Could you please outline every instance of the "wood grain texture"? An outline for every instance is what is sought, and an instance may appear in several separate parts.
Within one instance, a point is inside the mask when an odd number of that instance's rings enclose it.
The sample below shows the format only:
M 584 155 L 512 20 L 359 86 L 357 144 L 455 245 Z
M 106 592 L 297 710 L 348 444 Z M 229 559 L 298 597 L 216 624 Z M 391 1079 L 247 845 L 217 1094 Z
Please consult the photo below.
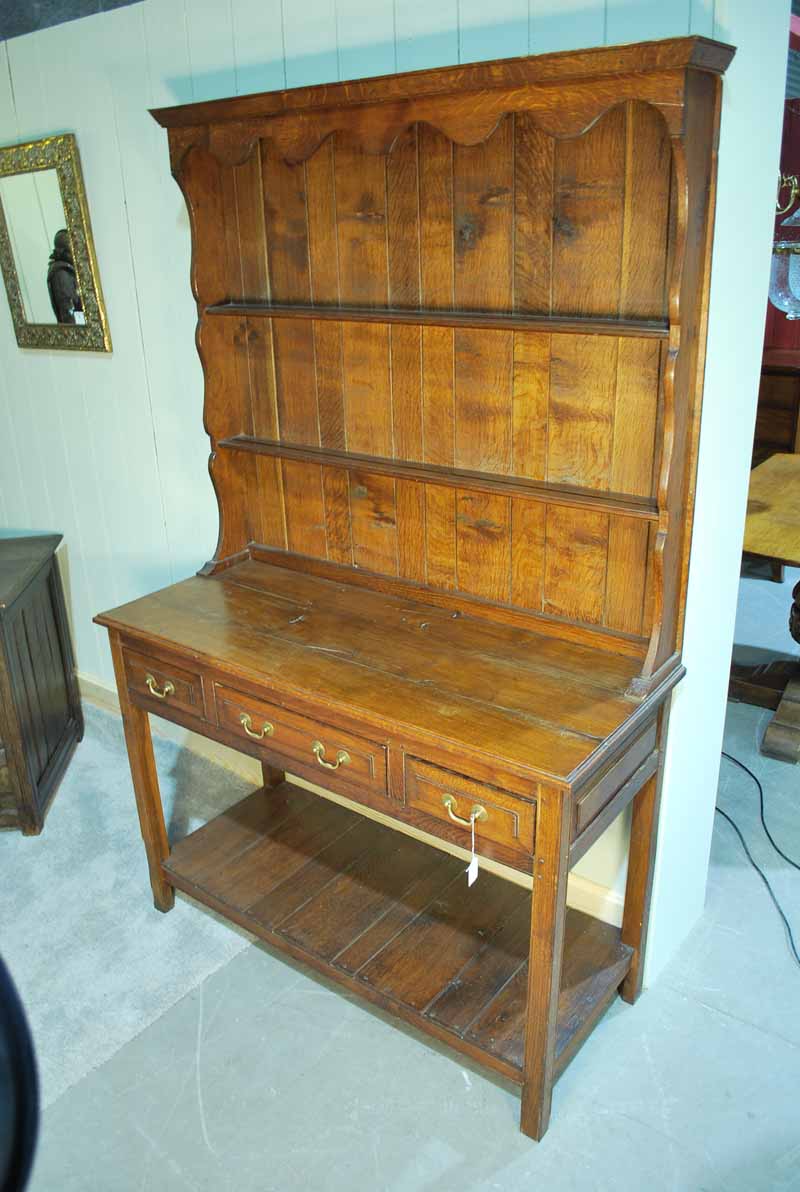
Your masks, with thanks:
M 444 328 L 423 327 L 422 332 L 423 385 L 422 390 L 423 414 L 423 451 L 425 462 L 450 465 L 455 463 L 454 359 L 454 331 Z
M 512 437 L 511 455 L 509 471 L 514 475 L 526 476 L 543 481 L 547 475 L 548 431 L 548 412 L 550 388 L 551 337 L 541 334 L 528 334 L 520 332 L 514 334 L 513 350 Z
M 263 142 L 261 153 L 261 174 L 264 193 L 264 214 L 268 248 L 271 296 L 274 301 L 293 302 L 311 301 L 311 279 L 309 265 L 309 242 L 305 187 L 306 174 L 304 165 L 288 165 L 271 149 L 268 142 Z
M 345 564 L 352 564 L 353 556 L 350 499 L 347 473 L 341 469 L 331 468 L 322 468 L 326 535 L 328 557 L 334 561 Z
M 451 466 L 394 459 L 312 446 L 302 446 L 245 435 L 237 435 L 219 440 L 217 445 L 221 450 L 350 468 L 357 467 L 381 474 L 492 493 L 498 492 L 550 504 L 605 511 L 611 514 L 639 519 L 654 523 L 658 523 L 658 507 L 655 499 L 530 479 L 501 473 L 483 472 Z
M 340 298 L 344 302 L 381 306 L 387 305 L 388 293 L 386 159 L 380 156 L 365 153 L 349 134 L 336 134 L 334 163 L 336 214 L 338 245 Z
M 533 870 L 533 910 L 531 915 L 524 1068 L 525 1077 L 522 1092 L 521 1131 L 536 1139 L 540 1139 L 548 1127 L 555 1070 L 558 1017 L 558 993 L 561 983 L 566 915 L 567 861 L 570 831 L 570 806 L 545 789 L 539 798 L 536 849 Z
M 427 570 L 428 583 L 438 588 L 453 589 L 457 588 L 456 563 L 456 495 L 455 490 L 428 484 L 425 489 L 426 511 L 425 515 Z
M 287 549 L 322 558 L 327 558 L 327 545 L 325 523 L 325 509 L 322 486 L 322 469 L 315 465 L 283 460 L 282 465 L 283 489 L 286 506 Z
M 552 507 L 547 512 L 547 544 L 544 587 L 544 609 L 556 615 L 597 624 L 602 623 L 604 612 L 604 599 L 608 546 L 609 518 L 604 514 Z
M 346 585 L 281 567 L 253 561 L 232 565 L 211 578 L 197 577 L 139 600 L 103 617 L 104 625 L 126 625 L 139 639 L 154 635 L 169 639 L 184 656 L 189 642 L 201 640 L 227 674 L 264 685 L 271 674 L 287 698 L 290 690 L 312 693 L 341 712 L 348 707 L 361 717 L 376 714 L 378 724 L 407 722 L 459 738 L 455 753 L 480 751 L 480 741 L 489 743 L 495 757 L 523 759 L 537 772 L 546 763 L 545 774 L 566 778 L 606 737 L 645 709 L 622 698 L 639 660 L 468 616 L 453 617 L 448 609 Z M 438 552 L 428 552 L 428 567 L 439 564 L 442 584 L 455 582 L 456 556 L 455 492 L 429 489 L 427 515 L 441 494 L 449 503 L 439 524 Z M 322 500 L 308 501 L 308 517 L 320 516 Z M 311 492 L 312 475 L 295 478 Z
M 116 678 L 126 744 L 134 789 L 141 833 L 146 853 L 154 902 L 157 909 L 167 913 L 174 904 L 174 889 L 164 874 L 162 866 L 169 853 L 169 848 L 152 745 L 148 714 L 129 699 L 120 637 L 112 632 L 110 643 Z
M 278 425 L 281 437 L 290 442 L 316 444 L 320 443 L 320 428 L 316 389 L 313 324 L 276 318 L 273 322 L 273 337 L 277 400 Z
M 781 453 L 771 456 L 751 472 L 743 549 L 749 553 L 778 560 L 790 566 L 797 566 L 800 559 L 800 537 L 798 513 L 798 480 L 800 455 Z
M 540 610 L 543 605 L 547 508 L 537 503 L 512 498 L 511 506 L 512 514 L 512 551 L 511 596 L 513 603 L 529 609 Z
M 548 424 L 547 479 L 559 483 L 567 483 L 609 490 L 614 428 L 614 406 L 618 345 L 616 341 L 594 337 L 575 336 L 555 342 L 550 367 L 550 400 Z
M 487 140 L 473 146 L 455 145 L 453 156 L 454 305 L 463 309 L 507 311 L 512 307 L 514 189 L 513 166 L 513 117 L 506 116 Z
M 350 505 L 354 563 L 370 571 L 394 574 L 398 572 L 398 556 L 395 493 L 395 481 L 390 477 L 370 475 L 356 471 L 350 474 Z
M 655 862 L 660 798 L 663 769 L 659 768 L 637 794 L 633 802 L 628 871 L 621 938 L 623 942 L 634 949 L 630 969 L 620 989 L 623 1000 L 634 1003 L 643 987 L 644 965 Z M 660 714 L 658 733 L 659 748 L 663 750 L 668 724 L 670 705 L 668 700 Z
M 422 305 L 432 308 L 450 308 L 454 307 L 453 155 L 453 146 L 442 133 L 426 125 L 420 125 L 418 132 L 418 195 L 420 230 L 420 268 Z
M 625 108 L 617 107 L 608 112 L 584 136 L 556 142 L 554 170 L 552 310 L 559 313 L 608 314 L 618 310 L 621 279 L 621 251 L 624 208 Z
M 389 328 L 383 325 L 344 324 L 342 330 L 342 355 L 345 380 L 344 400 L 345 408 L 345 436 L 348 449 L 356 453 L 389 456 L 393 455 L 393 437 L 389 348 Z
M 256 792 L 174 846 L 165 868 L 170 880 L 181 889 L 337 983 L 518 1083 L 522 1080 L 531 901 L 529 892 L 484 872 L 474 890 L 466 890 L 461 862 L 317 798 L 286 782 L 269 792 Z M 620 943 L 619 931 L 574 910 L 566 911 L 564 979 L 557 991 L 553 1049 L 562 1065 L 584 1036 L 586 1026 L 613 995 L 630 961 L 630 950 Z
M 456 508 L 457 538 L 457 572 L 459 589 L 490 600 L 507 603 L 509 599 L 511 552 L 510 529 L 510 499 L 458 490 Z
M 205 312 L 216 317 L 289 318 L 375 323 L 380 322 L 410 326 L 443 326 L 508 330 L 538 330 L 548 334 L 593 334 L 658 339 L 668 339 L 669 325 L 666 319 L 621 318 L 614 316 L 572 316 L 525 312 L 502 312 L 429 308 L 409 309 L 393 306 L 375 307 L 347 304 L 323 305 L 277 302 L 247 303 L 234 300 L 210 304 Z
M 454 463 L 459 467 L 491 472 L 510 471 L 512 434 L 513 335 L 507 332 L 483 333 L 465 330 L 454 332 Z
M 610 47 L 595 47 L 566 53 L 560 52 L 529 57 L 468 64 L 430 71 L 418 72 L 262 93 L 258 95 L 156 109 L 152 115 L 164 127 L 178 129 L 210 123 L 224 111 L 230 119 L 243 119 L 255 114 L 288 113 L 332 105 L 343 107 L 419 95 L 443 95 L 479 89 L 490 94 L 493 90 L 515 85 L 557 82 L 566 90 L 571 79 L 605 80 L 608 75 L 672 72 L 695 66 L 704 71 L 723 73 L 736 52 L 734 48 L 706 38 L 692 36 Z
M 305 163 L 304 192 L 307 220 L 308 251 L 310 275 L 310 296 L 314 303 L 336 304 L 342 300 L 339 276 L 339 255 L 335 177 L 334 140 L 330 139 L 323 143 L 314 155 Z
M 513 294 L 515 311 L 551 313 L 552 307 L 553 223 L 553 200 L 555 141 L 537 126 L 535 119 L 522 111 L 514 116 L 514 201 L 515 205 Z
M 387 221 L 387 242 L 389 285 L 389 304 L 393 307 L 419 307 L 421 298 L 418 144 L 419 126 L 414 126 L 399 137 L 393 146 L 386 163 Z

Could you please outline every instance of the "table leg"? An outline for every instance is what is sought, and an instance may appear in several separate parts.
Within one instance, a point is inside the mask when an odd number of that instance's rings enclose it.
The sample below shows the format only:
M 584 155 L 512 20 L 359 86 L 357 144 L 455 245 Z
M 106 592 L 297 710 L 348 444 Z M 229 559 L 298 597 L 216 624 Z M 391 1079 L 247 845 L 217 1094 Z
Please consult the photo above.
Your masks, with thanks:
M 796 669 L 794 675 L 790 677 L 773 717 L 765 732 L 761 746 L 761 752 L 767 756 L 794 763 L 800 762 L 800 674 Z M 800 643 L 800 582 L 794 587 L 792 595 L 793 599 L 789 619 L 789 629 L 794 640 Z
M 129 700 L 119 636 L 110 632 L 110 641 L 128 755 L 142 836 L 146 852 L 155 907 L 165 913 L 173 908 L 175 895 L 173 886 L 166 880 L 161 864 L 170 854 L 154 756 L 148 714 Z
M 634 949 L 631 967 L 620 988 L 620 997 L 631 1004 L 636 1001 L 642 990 L 644 965 L 657 839 L 657 832 L 663 769 L 663 752 L 669 718 L 670 704 L 668 699 L 660 713 L 658 738 L 661 755 L 656 772 L 645 784 L 633 799 L 626 888 L 621 935 L 622 942 Z
M 656 846 L 660 777 L 660 768 L 645 784 L 633 800 L 627 880 L 621 936 L 623 942 L 634 949 L 630 970 L 620 988 L 621 997 L 632 1005 L 642 991 L 643 973 Z
M 274 767 L 263 760 L 261 764 L 264 789 L 269 789 L 278 785 L 284 781 L 286 776 L 284 771 Z
M 557 792 L 543 790 L 537 808 L 536 855 L 534 859 L 524 1072 L 520 1129 L 524 1133 L 538 1141 L 546 1132 L 549 1120 L 554 1079 L 555 1048 L 564 935 L 570 830 L 570 802 Z
M 800 675 L 796 674 L 787 683 L 779 704 L 765 731 L 761 745 L 761 752 L 766 756 L 792 763 L 800 762 Z

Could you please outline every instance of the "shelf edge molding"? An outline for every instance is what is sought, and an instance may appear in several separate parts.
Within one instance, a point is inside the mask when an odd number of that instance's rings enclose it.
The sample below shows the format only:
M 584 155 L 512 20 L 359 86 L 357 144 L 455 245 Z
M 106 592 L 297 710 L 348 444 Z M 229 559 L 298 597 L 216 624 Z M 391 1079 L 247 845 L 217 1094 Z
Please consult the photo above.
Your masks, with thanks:
M 426 463 L 363 455 L 335 449 L 293 444 L 252 436 L 241 435 L 218 440 L 216 449 L 275 457 L 353 471 L 363 471 L 446 486 L 527 498 L 544 503 L 592 508 L 616 515 L 658 522 L 658 509 L 655 499 L 597 490 L 580 489 L 553 483 L 497 473 L 487 473 Z
M 523 312 L 504 312 L 320 305 L 283 304 L 252 302 L 227 302 L 205 306 L 205 314 L 214 317 L 286 318 L 403 325 L 538 331 L 550 334 L 593 334 L 651 339 L 667 339 L 669 335 L 668 320 L 642 320 L 605 317 L 551 315 Z

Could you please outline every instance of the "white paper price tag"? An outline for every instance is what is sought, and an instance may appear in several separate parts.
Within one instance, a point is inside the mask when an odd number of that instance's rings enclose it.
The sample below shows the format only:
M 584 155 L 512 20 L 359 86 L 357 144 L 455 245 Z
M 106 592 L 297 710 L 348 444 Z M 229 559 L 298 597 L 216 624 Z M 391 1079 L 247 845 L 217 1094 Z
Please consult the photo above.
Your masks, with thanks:
M 466 871 L 468 888 L 477 880 L 479 867 L 478 862 L 478 858 L 475 851 L 475 813 L 470 815 L 471 831 L 471 859 Z

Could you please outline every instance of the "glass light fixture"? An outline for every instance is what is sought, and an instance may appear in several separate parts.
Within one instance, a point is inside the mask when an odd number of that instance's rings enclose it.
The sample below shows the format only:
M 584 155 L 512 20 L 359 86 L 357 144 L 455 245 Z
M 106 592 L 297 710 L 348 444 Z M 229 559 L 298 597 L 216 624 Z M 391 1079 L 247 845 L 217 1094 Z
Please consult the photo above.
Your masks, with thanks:
M 800 256 L 800 241 L 791 241 L 784 240 L 774 242 L 769 290 L 769 298 L 775 307 L 784 312 L 788 320 L 800 320 L 800 265 L 797 260 Z

